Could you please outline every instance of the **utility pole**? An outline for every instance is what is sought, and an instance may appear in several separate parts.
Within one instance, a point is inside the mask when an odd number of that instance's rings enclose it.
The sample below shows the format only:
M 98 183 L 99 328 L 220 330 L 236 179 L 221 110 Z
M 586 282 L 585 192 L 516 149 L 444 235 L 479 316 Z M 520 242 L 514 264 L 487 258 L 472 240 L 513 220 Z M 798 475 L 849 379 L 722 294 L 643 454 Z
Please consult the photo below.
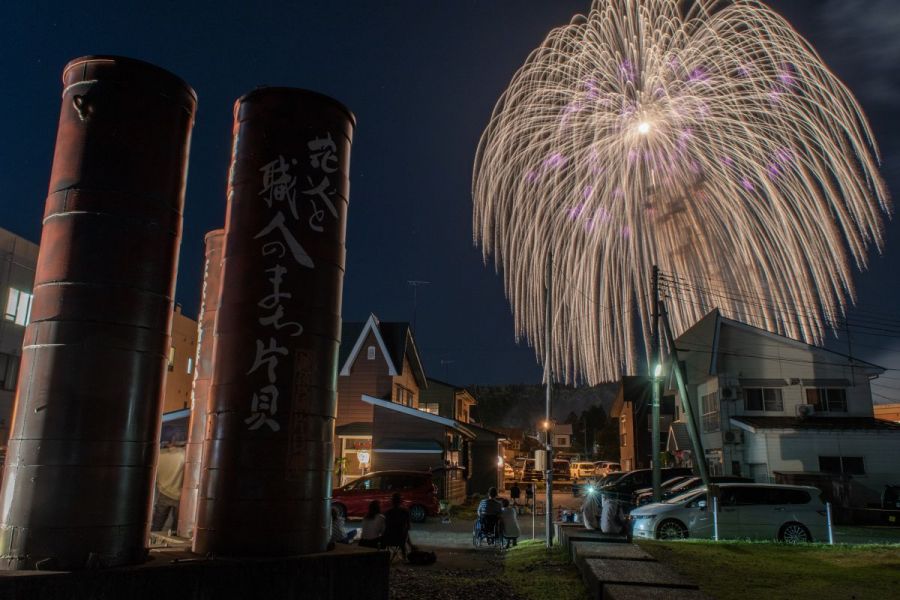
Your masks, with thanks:
M 551 346 L 552 320 L 552 252 L 550 252 L 547 259 L 545 283 L 546 287 L 545 302 L 545 369 L 546 395 L 545 418 L 547 462 L 545 474 L 546 498 L 545 524 L 546 534 L 546 545 L 549 550 L 553 544 L 553 491 L 552 486 L 553 464 L 551 412 L 552 360 Z
M 704 485 L 709 489 L 710 482 L 705 460 L 705 454 L 697 427 L 687 389 L 686 378 L 682 371 L 677 352 L 675 341 L 668 318 L 667 310 L 661 310 L 661 318 L 670 358 L 681 398 L 687 426 L 695 457 L 694 461 Z M 663 306 L 661 301 L 659 306 Z
M 661 502 L 661 490 L 660 439 L 660 391 L 661 359 L 659 345 L 659 271 L 658 266 L 654 265 L 652 271 L 652 316 L 653 320 L 652 333 L 652 342 L 650 366 L 650 379 L 652 387 L 652 413 L 651 417 L 652 479 L 653 502 Z
M 413 303 L 412 331 L 415 335 L 416 331 L 417 309 L 417 288 L 420 286 L 427 285 L 431 283 L 430 281 L 416 280 L 408 280 L 407 282 L 413 289 L 414 294 Z

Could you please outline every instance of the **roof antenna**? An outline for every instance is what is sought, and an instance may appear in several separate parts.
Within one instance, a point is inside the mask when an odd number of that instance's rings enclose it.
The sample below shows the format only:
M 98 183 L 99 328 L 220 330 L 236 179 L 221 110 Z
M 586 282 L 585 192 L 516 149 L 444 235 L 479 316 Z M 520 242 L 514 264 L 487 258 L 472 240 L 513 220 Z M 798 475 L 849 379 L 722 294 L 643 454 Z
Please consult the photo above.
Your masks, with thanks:
M 416 331 L 417 307 L 417 288 L 420 286 L 427 285 L 431 283 L 430 281 L 416 280 L 408 280 L 407 282 L 413 289 L 413 307 L 412 330 L 414 335 Z

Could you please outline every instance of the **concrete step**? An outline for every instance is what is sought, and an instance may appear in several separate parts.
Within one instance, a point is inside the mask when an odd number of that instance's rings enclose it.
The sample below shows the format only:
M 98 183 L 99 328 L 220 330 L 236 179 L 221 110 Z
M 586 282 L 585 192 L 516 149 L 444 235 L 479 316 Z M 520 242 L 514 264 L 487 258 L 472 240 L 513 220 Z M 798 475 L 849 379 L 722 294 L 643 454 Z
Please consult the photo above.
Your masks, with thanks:
M 575 541 L 570 544 L 570 558 L 581 571 L 583 567 L 583 561 L 590 558 L 595 558 L 619 560 L 638 560 L 655 561 L 652 556 L 634 544 L 616 543 L 589 541 Z
M 568 553 L 570 550 L 570 544 L 575 541 L 590 541 L 614 543 L 624 543 L 628 541 L 624 534 L 606 534 L 596 530 L 589 530 L 585 528 L 583 524 L 573 523 L 558 522 L 554 524 L 557 539 L 559 544 L 563 546 Z
M 606 585 L 603 589 L 602 600 L 712 600 L 711 597 L 698 590 L 628 585 Z
M 590 592 L 592 598 L 599 600 L 608 600 L 605 589 L 609 586 L 617 585 L 658 588 L 668 591 L 682 589 L 697 590 L 698 586 L 665 565 L 654 561 L 588 558 L 583 560 L 582 576 Z M 663 595 L 659 597 L 667 598 L 671 596 Z

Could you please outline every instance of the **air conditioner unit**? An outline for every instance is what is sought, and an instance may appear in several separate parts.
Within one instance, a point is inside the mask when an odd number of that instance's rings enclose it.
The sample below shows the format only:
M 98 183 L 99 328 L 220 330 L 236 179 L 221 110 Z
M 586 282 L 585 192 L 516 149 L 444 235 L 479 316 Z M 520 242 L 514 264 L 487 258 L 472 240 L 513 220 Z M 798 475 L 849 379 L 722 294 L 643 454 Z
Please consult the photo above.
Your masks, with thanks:
M 815 413 L 815 406 L 808 404 L 801 404 L 796 406 L 796 412 L 798 417 L 803 418 L 807 418 L 813 416 Z
M 739 444 L 743 442 L 743 431 L 739 430 L 728 430 L 723 433 L 723 439 L 724 443 L 729 444 Z

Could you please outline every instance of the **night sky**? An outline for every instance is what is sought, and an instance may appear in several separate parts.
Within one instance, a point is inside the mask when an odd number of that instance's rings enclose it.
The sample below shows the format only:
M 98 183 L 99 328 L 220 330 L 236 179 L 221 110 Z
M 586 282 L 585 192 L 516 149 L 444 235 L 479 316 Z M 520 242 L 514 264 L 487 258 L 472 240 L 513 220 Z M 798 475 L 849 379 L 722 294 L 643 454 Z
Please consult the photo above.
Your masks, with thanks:
M 352 154 L 348 247 L 343 319 L 364 320 L 371 311 L 383 320 L 412 320 L 412 279 L 433 282 L 419 289 L 417 337 L 428 374 L 462 383 L 538 382 L 542 373 L 526 343 L 516 345 L 511 317 L 500 279 L 472 244 L 470 187 L 474 151 L 494 104 L 517 68 L 553 27 L 566 24 L 574 13 L 588 11 L 590 0 L 330 1 L 290 2 L 141 2 L 17 2 L 4 7 L 0 36 L 4 43 L 0 72 L 4 83 L 0 106 L 4 142 L 0 147 L 0 226 L 38 242 L 59 111 L 61 70 L 70 59 L 87 54 L 117 54 L 150 61 L 184 78 L 199 94 L 199 106 L 192 141 L 177 294 L 186 314 L 197 315 L 205 232 L 224 225 L 226 176 L 230 155 L 233 100 L 260 84 L 309 88 L 332 96 L 353 109 L 359 121 Z M 884 156 L 883 173 L 895 194 L 900 182 L 900 124 L 896 109 L 900 93 L 900 14 L 895 0 L 772 0 L 771 5 L 789 19 L 856 94 L 869 117 Z M 891 369 L 874 386 L 875 400 L 900 399 L 900 312 L 899 303 L 900 226 L 889 221 L 884 255 L 872 255 L 870 270 L 857 277 L 859 317 L 871 327 L 852 331 L 853 354 Z M 847 352 L 846 339 L 829 341 L 829 347 Z

